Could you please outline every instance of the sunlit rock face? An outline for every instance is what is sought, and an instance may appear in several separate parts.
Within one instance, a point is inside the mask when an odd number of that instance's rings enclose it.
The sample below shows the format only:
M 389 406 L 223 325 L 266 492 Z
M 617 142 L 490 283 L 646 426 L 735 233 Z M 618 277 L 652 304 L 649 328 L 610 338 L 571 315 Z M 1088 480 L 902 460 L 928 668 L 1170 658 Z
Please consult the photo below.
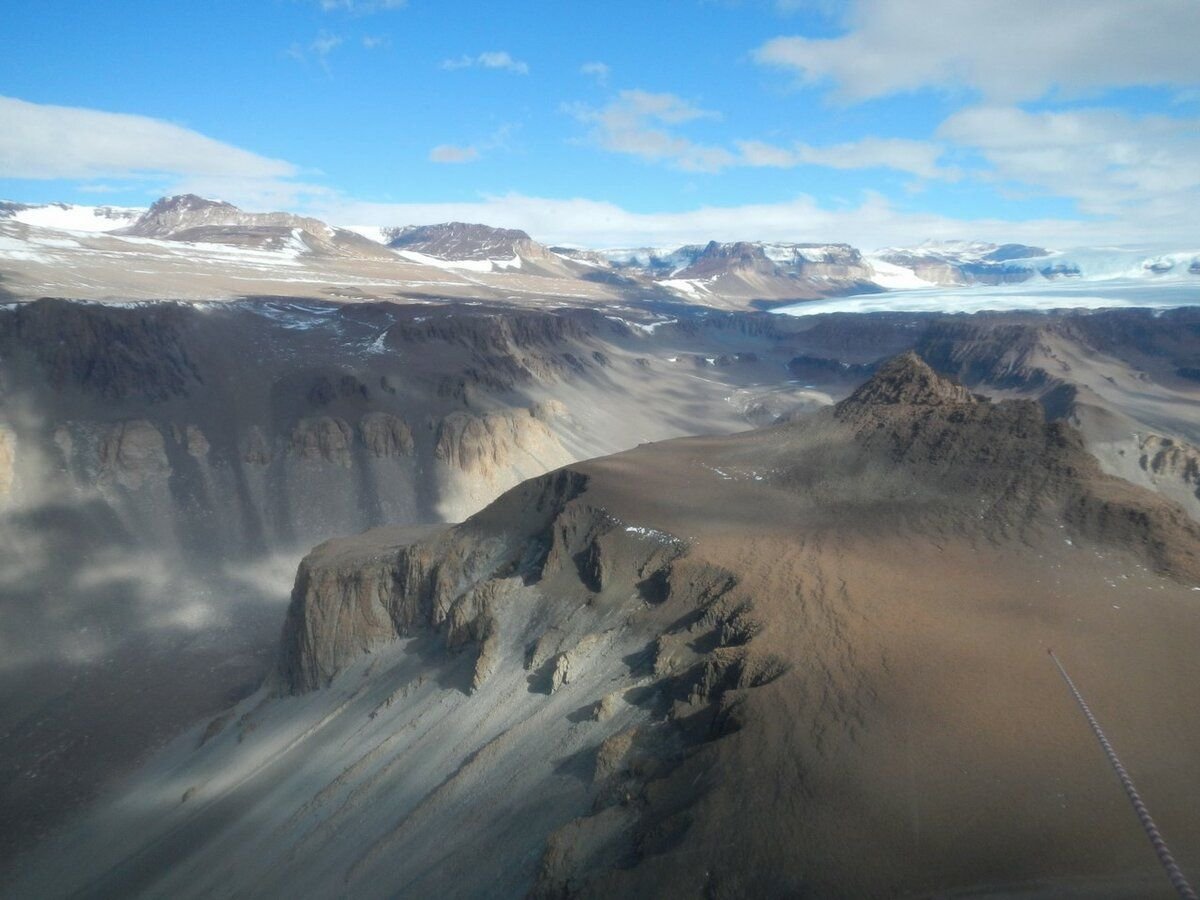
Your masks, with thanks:
M 7 501 L 12 491 L 15 474 L 16 440 L 13 432 L 7 427 L 0 425 L 0 504 Z

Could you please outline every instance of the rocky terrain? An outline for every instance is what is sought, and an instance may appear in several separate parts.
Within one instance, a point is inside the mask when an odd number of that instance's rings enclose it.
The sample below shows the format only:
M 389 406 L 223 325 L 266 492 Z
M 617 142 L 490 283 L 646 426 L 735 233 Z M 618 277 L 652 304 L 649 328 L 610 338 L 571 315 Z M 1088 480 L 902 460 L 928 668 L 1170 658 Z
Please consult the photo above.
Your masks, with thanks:
M 296 562 L 317 542 L 374 526 L 463 520 L 518 482 L 570 462 L 674 435 L 749 428 L 743 407 L 779 390 L 787 348 L 733 322 L 700 320 L 668 335 L 589 311 L 524 312 L 508 308 L 322 304 L 269 300 L 203 305 L 162 303 L 119 306 L 45 300 L 0 310 L 0 643 L 2 647 L 0 732 L 0 857 L 8 858 L 161 740 L 258 686 L 270 666 Z M 131 682 L 155 685 L 144 703 L 113 704 Z M 778 391 L 781 410 L 812 400 L 817 391 Z
M 348 256 L 353 258 L 384 259 L 391 258 L 376 243 L 349 230 L 332 227 L 316 219 L 285 213 L 248 213 L 227 202 L 209 200 L 190 194 L 163 198 L 155 202 L 134 222 L 126 228 L 115 230 L 112 234 L 194 243 L 211 243 L 269 251 Z
M 602 256 L 621 272 L 635 272 L 657 280 L 695 302 L 726 308 L 763 308 L 834 295 L 877 291 L 876 272 L 859 250 L 844 244 L 803 244 L 748 242 L 721 243 L 713 241 L 705 245 L 685 246 L 666 253 L 649 249 L 604 251 Z
M 169 737 L 255 691 L 270 670 L 292 688 L 319 686 L 358 660 L 353 652 L 422 637 L 424 626 L 453 629 L 455 649 L 488 645 L 491 592 L 463 600 L 448 581 L 417 609 L 393 619 L 394 556 L 416 534 L 405 528 L 464 520 L 517 483 L 563 465 L 670 437 L 801 421 L 850 394 L 893 355 L 911 349 L 979 394 L 1035 400 L 1049 419 L 1076 427 L 1103 470 L 1158 493 L 1200 519 L 1195 473 L 1200 321 L 1191 310 L 958 316 L 898 315 L 792 317 L 705 312 L 686 307 L 532 310 L 512 307 L 382 303 L 341 304 L 263 298 L 232 303 L 107 305 L 51 300 L 0 308 L 0 494 L 3 726 L 0 730 L 1 837 L 6 865 Z M 339 589 L 363 558 L 356 538 L 306 563 L 313 598 L 340 596 L 333 621 L 359 606 L 376 610 L 375 623 L 290 669 L 277 670 L 275 648 L 297 562 L 310 547 L 332 537 L 377 528 L 371 575 Z M 587 585 L 606 578 L 608 561 L 632 554 L 608 537 L 577 561 Z M 564 644 L 538 664 L 549 683 L 570 684 L 578 657 Z M 756 464 L 737 471 L 713 461 L 707 476 L 760 487 L 769 467 Z M 409 574 L 418 579 L 451 538 L 435 541 Z M 461 673 L 465 684 L 490 670 L 489 652 Z M 529 560 L 486 556 L 470 564 L 523 567 Z M 662 591 L 661 578 L 647 568 L 638 591 Z M 597 533 L 598 525 L 581 521 L 570 528 Z M 630 523 L 666 534 L 665 525 Z
M 262 690 L 178 738 L 115 796 L 31 856 L 13 889 L 29 896 L 86 888 L 94 896 L 248 894 L 623 896 L 887 896 L 891 895 L 1166 896 L 1170 891 L 1107 766 L 1045 654 L 1053 646 L 1099 710 L 1185 868 L 1198 866 L 1195 645 L 1200 625 L 1192 587 L 1200 580 L 1200 525 L 1167 499 L 1103 473 L 1080 433 L 1028 399 L 989 401 L 908 353 L 877 364 L 873 376 L 841 402 L 768 429 L 651 444 L 526 481 L 460 525 L 417 531 L 389 528 L 321 545 L 297 574 L 274 674 Z
M 680 305 L 729 310 L 761 309 L 833 297 L 952 286 L 1114 282 L 1128 285 L 1187 284 L 1200 270 L 1200 253 L 1194 248 L 1103 248 L 1060 251 L 1022 245 L 951 241 L 865 253 L 845 243 L 738 241 L 623 250 L 547 247 L 520 230 L 470 223 L 343 227 L 287 212 L 250 213 L 224 202 L 187 194 L 161 198 L 145 210 L 53 204 L 37 206 L 0 200 L 0 296 L 27 299 L 58 296 L 104 300 L 173 299 L 206 301 L 254 296 L 284 296 L 345 302 L 388 300 L 498 302 L 541 308 L 567 305 Z

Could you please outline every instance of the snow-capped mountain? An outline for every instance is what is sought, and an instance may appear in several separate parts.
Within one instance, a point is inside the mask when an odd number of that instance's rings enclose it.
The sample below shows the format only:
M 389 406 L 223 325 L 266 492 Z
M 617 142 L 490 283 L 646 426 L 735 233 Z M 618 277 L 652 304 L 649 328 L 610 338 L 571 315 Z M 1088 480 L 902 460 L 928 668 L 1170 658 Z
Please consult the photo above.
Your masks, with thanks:
M 689 298 L 720 298 L 737 303 L 748 302 L 762 306 L 837 294 L 879 290 L 872 280 L 873 272 L 858 250 L 846 244 L 827 244 L 743 241 L 726 243 L 712 241 L 707 244 L 686 245 L 673 250 L 645 248 L 599 251 L 616 269 L 641 274 Z
M 481 224 L 451 222 L 431 225 L 413 225 L 381 229 L 390 248 L 416 252 L 446 260 L 505 260 L 517 255 L 546 255 L 548 251 L 522 230 L 497 228 Z
M 521 230 L 458 222 L 396 227 L 342 227 L 288 212 L 249 212 L 227 202 L 187 194 L 161 198 L 147 209 L 0 202 L 0 258 L 7 266 L 5 289 L 19 297 L 66 293 L 81 297 L 236 296 L 251 292 L 350 297 L 382 291 L 388 296 L 426 296 L 435 285 L 438 294 L 524 296 L 535 302 L 558 302 L 569 297 L 592 302 L 664 300 L 730 309 L 764 308 L 811 300 L 903 290 L 1071 282 L 1190 283 L 1200 277 L 1200 249 L 1105 247 L 1053 250 L 1024 244 L 947 241 L 886 248 L 867 255 L 847 244 L 744 241 L 598 250 L 546 246 Z
M 885 248 L 869 256 L 868 261 L 880 275 L 910 273 L 909 284 L 899 283 L 885 286 L 900 288 L 945 286 L 1014 284 L 1042 280 L 1078 279 L 1084 281 L 1191 277 L 1200 274 L 1200 251 L 1159 250 L 1142 247 L 1105 247 L 1052 250 L 1020 244 L 993 244 L 981 242 L 949 241 L 945 242 L 927 242 L 912 248 Z
M 499 228 L 477 223 L 450 222 L 428 225 L 412 225 L 379 229 L 386 246 L 413 261 L 472 271 L 487 272 L 520 269 L 534 275 L 573 276 L 584 270 L 578 263 L 534 240 L 523 230 Z
M 86 206 L 57 203 L 36 205 L 0 200 L 0 221 L 5 219 L 37 227 L 80 232 L 108 232 L 131 225 L 144 213 L 143 209 L 107 206 Z
M 982 242 L 955 241 L 935 242 L 930 241 L 913 248 L 887 248 L 874 253 L 871 259 L 910 270 L 920 280 L 936 285 L 993 284 L 1020 282 L 1034 276 L 1038 271 L 1028 260 L 1047 257 L 1048 253 L 1045 249 L 1019 244 L 994 244 Z
M 163 197 L 157 201 L 131 225 L 118 232 L 124 235 L 177 241 L 226 244 L 272 250 L 294 250 L 295 252 L 380 258 L 388 255 L 376 243 L 352 231 L 331 226 L 320 220 L 284 212 L 256 213 L 247 212 L 227 202 L 202 198 L 192 194 Z

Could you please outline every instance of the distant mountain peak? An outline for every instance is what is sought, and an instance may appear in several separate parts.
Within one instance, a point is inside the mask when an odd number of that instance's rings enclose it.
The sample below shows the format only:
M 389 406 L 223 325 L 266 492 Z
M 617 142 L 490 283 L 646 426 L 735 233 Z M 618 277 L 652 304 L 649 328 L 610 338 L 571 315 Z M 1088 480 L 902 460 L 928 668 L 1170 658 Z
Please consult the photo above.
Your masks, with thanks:
M 154 202 L 147 210 L 147 214 L 218 209 L 237 212 L 242 211 L 237 207 L 225 201 L 206 198 L 190 193 L 175 195 L 165 196 Z
M 548 256 L 548 251 L 522 230 L 501 228 L 475 223 L 448 222 L 436 224 L 382 229 L 388 247 L 397 250 L 407 250 L 447 260 L 469 260 L 510 259 L 515 256 Z
M 839 415 L 858 408 L 881 406 L 939 406 L 951 404 L 976 405 L 983 401 L 955 380 L 938 374 L 916 352 L 908 351 L 884 363 L 867 382 L 862 385 L 849 397 L 837 405 Z

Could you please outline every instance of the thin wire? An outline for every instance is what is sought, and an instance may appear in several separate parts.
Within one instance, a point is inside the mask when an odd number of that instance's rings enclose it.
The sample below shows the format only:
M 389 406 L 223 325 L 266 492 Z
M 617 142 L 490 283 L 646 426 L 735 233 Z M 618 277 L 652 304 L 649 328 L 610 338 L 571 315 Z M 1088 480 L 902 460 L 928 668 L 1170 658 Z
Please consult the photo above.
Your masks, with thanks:
M 1183 900 L 1200 900 L 1176 862 L 1126 770 L 1086 702 L 1053 650 L 1048 650 L 1049 654 L 1085 716 L 1091 728 L 1106 754 L 1124 789 L 1172 885 Z

